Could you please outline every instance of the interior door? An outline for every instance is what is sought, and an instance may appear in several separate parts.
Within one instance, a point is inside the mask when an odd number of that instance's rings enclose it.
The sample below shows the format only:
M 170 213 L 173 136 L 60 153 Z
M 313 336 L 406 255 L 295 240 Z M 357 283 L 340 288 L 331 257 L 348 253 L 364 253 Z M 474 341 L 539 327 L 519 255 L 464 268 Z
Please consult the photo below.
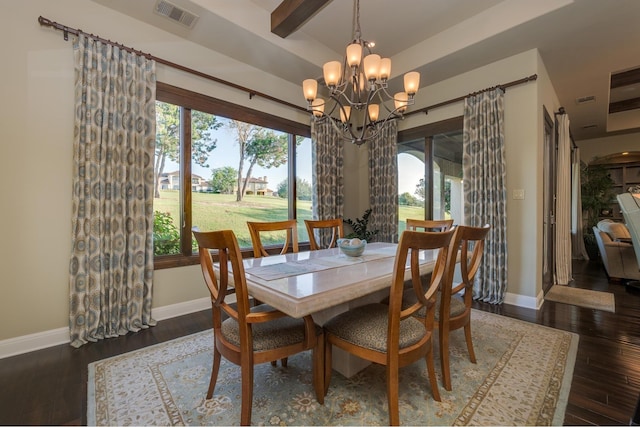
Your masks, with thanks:
M 542 275 L 542 285 L 544 294 L 550 289 L 554 282 L 555 236 L 555 210 L 556 188 L 556 144 L 554 136 L 554 124 L 546 109 L 544 109 L 544 155 L 543 178 L 543 203 L 544 207 L 543 222 L 543 233 L 542 258 L 543 262 Z

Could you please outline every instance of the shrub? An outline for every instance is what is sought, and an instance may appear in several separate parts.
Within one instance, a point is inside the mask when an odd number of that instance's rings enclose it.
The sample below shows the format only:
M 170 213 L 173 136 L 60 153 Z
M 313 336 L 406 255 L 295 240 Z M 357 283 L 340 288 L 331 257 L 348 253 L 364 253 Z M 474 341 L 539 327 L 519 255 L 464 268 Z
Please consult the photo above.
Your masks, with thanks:
M 174 224 L 173 220 L 170 214 L 171 213 L 155 211 L 154 214 L 154 227 L 153 231 L 154 247 L 154 255 L 166 255 L 179 253 L 180 249 L 180 234 L 178 229 Z

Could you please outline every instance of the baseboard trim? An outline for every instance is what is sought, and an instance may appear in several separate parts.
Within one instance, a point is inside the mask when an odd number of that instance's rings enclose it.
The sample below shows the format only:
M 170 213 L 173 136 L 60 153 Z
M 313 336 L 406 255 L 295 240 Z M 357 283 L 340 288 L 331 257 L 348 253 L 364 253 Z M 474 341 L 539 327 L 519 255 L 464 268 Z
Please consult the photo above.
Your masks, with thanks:
M 542 292 L 539 293 L 537 297 L 531 297 L 518 294 L 508 293 L 508 291 L 505 295 L 504 303 L 521 307 L 534 309 L 538 311 L 541 307 L 544 301 Z
M 27 335 L 8 339 L 0 341 L 0 359 L 2 359 L 70 342 L 68 328 L 60 328 L 51 330 Z M 152 316 L 155 320 L 160 321 L 187 314 L 208 309 L 210 308 L 211 302 L 209 297 L 205 297 L 193 300 L 169 305 L 152 309 Z M 538 310 L 544 301 L 541 293 L 535 298 L 516 294 L 506 293 L 504 303 Z
M 64 327 L 47 331 L 21 336 L 0 341 L 0 359 L 6 358 L 58 345 L 70 343 L 69 328 Z M 159 321 L 207 309 L 211 307 L 211 299 L 208 297 L 198 299 L 156 308 L 152 308 L 152 316 L 155 320 Z
M 0 359 L 46 348 L 70 342 L 69 335 L 69 329 L 65 327 L 8 339 L 0 341 Z

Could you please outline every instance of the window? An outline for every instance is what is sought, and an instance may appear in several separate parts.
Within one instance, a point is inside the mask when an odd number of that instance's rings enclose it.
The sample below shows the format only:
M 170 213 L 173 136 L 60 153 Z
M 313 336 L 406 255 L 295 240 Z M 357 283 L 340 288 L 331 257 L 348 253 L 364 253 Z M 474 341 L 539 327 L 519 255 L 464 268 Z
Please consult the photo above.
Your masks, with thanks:
M 157 90 L 156 117 L 157 122 L 155 168 L 157 186 L 154 195 L 154 253 L 156 257 L 156 269 L 197 263 L 197 244 L 192 236 L 191 229 L 197 227 L 202 230 L 231 229 L 236 233 L 240 247 L 250 252 L 251 242 L 246 221 L 273 221 L 297 218 L 300 242 L 308 241 L 303 220 L 311 217 L 311 144 L 308 126 L 242 107 L 158 82 Z
M 399 220 L 398 229 L 400 234 L 406 229 L 406 218 L 429 219 L 454 219 L 454 224 L 464 224 L 462 172 L 462 117 L 453 119 L 399 132 L 398 157 Z

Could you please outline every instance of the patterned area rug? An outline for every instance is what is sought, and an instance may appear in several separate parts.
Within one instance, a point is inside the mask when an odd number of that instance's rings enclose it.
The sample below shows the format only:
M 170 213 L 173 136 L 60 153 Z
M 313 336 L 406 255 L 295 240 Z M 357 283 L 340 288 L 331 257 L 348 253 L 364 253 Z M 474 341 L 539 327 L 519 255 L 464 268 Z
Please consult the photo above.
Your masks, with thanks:
M 545 300 L 574 305 L 582 307 L 606 311 L 615 312 L 615 301 L 614 294 L 609 292 L 604 292 L 578 288 L 561 285 L 553 285 L 544 297 Z
M 451 335 L 452 393 L 440 388 L 442 402 L 433 401 L 424 362 L 420 361 L 400 370 L 400 420 L 403 425 L 562 425 L 571 382 L 578 340 L 575 334 L 475 310 L 472 314 L 473 340 L 478 364 L 469 361 L 462 329 Z M 205 401 L 212 360 L 212 331 L 206 331 L 93 363 L 89 367 L 88 402 L 88 425 L 238 425 L 240 418 L 240 369 L 223 359 L 213 400 Z M 348 380 L 334 371 L 324 405 L 317 404 L 311 383 L 310 351 L 289 359 L 288 368 L 266 364 L 256 365 L 252 423 L 262 425 L 387 425 L 388 421 L 384 366 L 371 365 Z

